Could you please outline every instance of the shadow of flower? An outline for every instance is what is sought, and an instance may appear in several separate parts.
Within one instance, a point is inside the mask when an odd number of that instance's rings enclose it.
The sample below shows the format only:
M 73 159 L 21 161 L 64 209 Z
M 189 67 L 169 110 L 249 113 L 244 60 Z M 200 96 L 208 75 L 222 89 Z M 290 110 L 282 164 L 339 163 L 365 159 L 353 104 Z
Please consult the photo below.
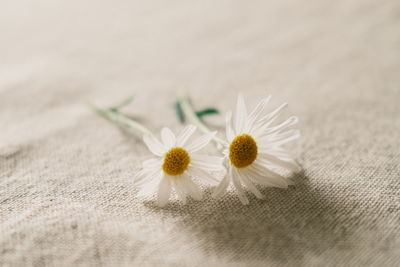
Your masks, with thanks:
M 154 201 L 146 202 L 147 207 L 166 216 L 181 216 L 184 225 L 190 231 L 194 231 L 196 236 L 204 241 L 204 250 L 214 254 L 216 252 L 229 257 L 233 260 L 245 260 L 249 258 L 261 261 L 267 259 L 282 263 L 292 261 L 301 262 L 304 258 L 304 254 L 319 255 L 333 246 L 351 237 L 345 222 L 347 216 L 351 211 L 347 210 L 336 203 L 332 203 L 324 193 L 313 187 L 308 178 L 303 172 L 292 177 L 296 184 L 287 189 L 265 188 L 260 189 L 266 199 L 260 200 L 251 195 L 249 205 L 243 206 L 234 192 L 227 193 L 220 199 L 215 200 L 211 196 L 210 190 L 206 190 L 205 198 L 202 202 L 190 201 L 184 206 L 179 203 L 170 203 L 166 208 L 160 208 L 156 206 Z

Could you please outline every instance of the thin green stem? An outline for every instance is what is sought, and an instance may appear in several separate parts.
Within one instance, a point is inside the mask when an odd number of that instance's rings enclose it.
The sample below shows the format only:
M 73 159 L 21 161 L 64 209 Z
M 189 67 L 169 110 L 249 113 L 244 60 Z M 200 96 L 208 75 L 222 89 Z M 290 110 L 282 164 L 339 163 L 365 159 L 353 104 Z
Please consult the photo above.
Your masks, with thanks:
M 187 121 L 197 126 L 200 131 L 204 133 L 208 133 L 212 132 L 196 114 L 191 104 L 187 95 L 184 91 L 178 91 L 177 93 L 178 101 L 186 118 L 187 118 Z M 217 137 L 214 137 L 213 140 L 219 145 L 223 145 L 225 142 L 221 139 Z
M 101 108 L 89 102 L 88 105 L 101 116 L 115 123 L 120 126 L 125 128 L 132 129 L 139 135 L 141 136 L 145 134 L 151 134 L 151 131 L 141 124 L 122 114 L 115 108 Z

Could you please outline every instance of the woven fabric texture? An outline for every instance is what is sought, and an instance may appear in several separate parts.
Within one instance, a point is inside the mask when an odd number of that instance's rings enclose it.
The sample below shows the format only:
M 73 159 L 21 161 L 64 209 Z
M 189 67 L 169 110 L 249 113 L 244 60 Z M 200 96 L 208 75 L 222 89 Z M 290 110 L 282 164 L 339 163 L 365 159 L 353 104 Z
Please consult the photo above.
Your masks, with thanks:
M 6 1 L 0 4 L 0 266 L 400 266 L 400 260 L 400 14 L 400 1 L 381 0 L 299 1 L 66 1 L 56 0 L 34 1 Z M 233 108 L 238 92 L 243 93 L 249 106 L 253 106 L 263 97 L 272 94 L 271 108 L 287 101 L 290 105 L 283 116 L 298 115 L 303 138 L 290 146 L 305 170 L 292 178 L 297 184 L 289 189 L 261 188 L 266 200 L 259 200 L 249 194 L 250 204 L 244 207 L 231 190 L 219 200 L 212 199 L 209 187 L 203 186 L 204 200 L 200 202 L 189 200 L 186 206 L 174 200 L 163 209 L 157 208 L 153 198 L 139 198 L 132 180 L 139 163 L 150 155 L 140 139 L 96 115 L 84 104 L 88 99 L 100 105 L 112 104 L 132 95 L 135 99 L 124 111 L 157 132 L 165 125 L 176 131 L 182 129 L 173 109 L 176 89 L 186 89 L 196 108 L 215 107 L 224 112 Z M 223 132 L 224 119 L 222 114 L 205 119 L 210 126 Z

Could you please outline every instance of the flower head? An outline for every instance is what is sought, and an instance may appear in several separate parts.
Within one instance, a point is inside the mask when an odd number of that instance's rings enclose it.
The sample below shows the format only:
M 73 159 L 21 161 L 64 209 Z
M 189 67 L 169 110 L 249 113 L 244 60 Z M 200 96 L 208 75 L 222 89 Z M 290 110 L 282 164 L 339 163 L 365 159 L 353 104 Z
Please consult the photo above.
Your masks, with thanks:
M 155 156 L 154 158 L 144 161 L 142 168 L 135 176 L 135 184 L 141 187 L 140 195 L 152 194 L 158 188 L 158 198 L 157 202 L 159 206 L 164 206 L 168 202 L 173 188 L 181 200 L 185 203 L 187 194 L 196 200 L 202 199 L 202 194 L 197 185 L 193 182 L 192 178 L 194 178 L 215 184 L 219 182 L 212 174 L 215 172 L 224 172 L 223 161 L 222 157 L 204 155 L 197 152 L 205 147 L 214 137 L 217 132 L 211 132 L 200 137 L 191 142 L 188 141 L 196 129 L 194 125 L 187 125 L 180 133 L 177 138 L 169 128 L 163 128 L 161 132 L 161 142 L 152 135 L 144 135 L 143 139 L 148 148 Z
M 227 189 L 231 181 L 235 188 L 242 203 L 247 205 L 249 201 L 244 192 L 243 185 L 254 194 L 257 198 L 263 198 L 263 196 L 254 184 L 260 184 L 265 186 L 285 188 L 292 183 L 289 179 L 282 176 L 273 170 L 278 167 L 296 172 L 301 170 L 300 166 L 283 146 L 283 145 L 300 137 L 299 130 L 287 129 L 298 122 L 297 117 L 291 117 L 285 121 L 277 125 L 273 125 L 282 109 L 286 107 L 286 103 L 269 113 L 264 112 L 271 97 L 262 100 L 253 111 L 248 114 L 242 95 L 238 97 L 236 112 L 232 120 L 232 113 L 228 112 L 226 118 L 226 141 L 223 152 L 225 156 L 224 162 L 228 169 L 228 173 L 217 187 L 214 192 L 215 197 L 221 196 Z

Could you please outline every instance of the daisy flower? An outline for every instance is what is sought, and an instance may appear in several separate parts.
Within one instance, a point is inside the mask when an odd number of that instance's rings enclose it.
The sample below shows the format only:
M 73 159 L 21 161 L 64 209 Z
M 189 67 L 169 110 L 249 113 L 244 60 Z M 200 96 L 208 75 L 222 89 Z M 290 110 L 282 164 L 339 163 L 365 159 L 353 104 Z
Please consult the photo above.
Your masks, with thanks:
M 228 112 L 226 116 L 226 141 L 223 146 L 224 164 L 227 168 L 227 174 L 213 192 L 213 196 L 218 197 L 224 194 L 231 181 L 236 190 L 240 200 L 244 205 L 249 203 L 244 191 L 243 185 L 258 198 L 263 198 L 263 196 L 254 184 L 259 184 L 270 187 L 274 187 L 287 188 L 287 186 L 293 184 L 291 180 L 280 175 L 274 171 L 277 167 L 289 170 L 297 173 L 301 168 L 298 164 L 283 146 L 283 145 L 300 137 L 299 130 L 287 129 L 298 122 L 297 117 L 292 117 L 277 125 L 273 125 L 282 109 L 286 107 L 286 103 L 269 113 L 265 114 L 265 110 L 271 97 L 264 99 L 248 114 L 243 97 L 239 94 L 236 111 L 232 119 L 232 112 Z
M 177 194 L 184 204 L 188 195 L 197 200 L 201 200 L 202 194 L 198 186 L 193 182 L 192 178 L 206 181 L 212 184 L 218 184 L 219 180 L 213 175 L 214 172 L 219 173 L 224 172 L 223 161 L 223 157 L 205 155 L 197 152 L 205 147 L 215 136 L 216 132 L 210 132 L 205 134 L 191 142 L 188 141 L 196 129 L 196 126 L 188 125 L 176 137 L 170 129 L 165 127 L 161 132 L 161 142 L 151 134 L 147 134 L 143 136 L 143 140 L 150 151 L 154 154 L 154 158 L 144 161 L 141 169 L 135 176 L 134 181 L 141 189 L 139 195 L 146 195 L 153 194 L 158 186 L 158 192 L 157 205 L 162 206 L 167 204 L 173 189 Z

